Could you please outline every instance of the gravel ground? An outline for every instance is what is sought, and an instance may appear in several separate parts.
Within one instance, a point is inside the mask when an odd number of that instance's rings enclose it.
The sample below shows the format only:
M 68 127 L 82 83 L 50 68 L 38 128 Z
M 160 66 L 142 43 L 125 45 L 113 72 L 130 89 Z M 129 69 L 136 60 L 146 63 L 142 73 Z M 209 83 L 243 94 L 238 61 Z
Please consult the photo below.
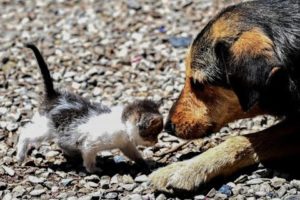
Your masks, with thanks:
M 183 86 L 184 76 L 184 59 L 186 48 L 191 40 L 217 11 L 230 4 L 239 1 L 187 0 L 170 1 L 166 0 L 126 0 L 122 1 L 96 0 L 79 1 L 47 0 L 1 0 L 0 5 L 0 144 L 0 199 L 6 200 L 15 199 L 66 199 L 71 200 L 84 199 L 181 199 L 176 197 L 154 192 L 149 186 L 147 173 L 116 151 L 99 153 L 99 164 L 104 170 L 103 174 L 87 174 L 81 165 L 67 162 L 56 145 L 45 143 L 38 149 L 33 150 L 25 163 L 21 166 L 15 162 L 15 145 L 18 129 L 29 121 L 39 102 L 39 97 L 42 93 L 42 81 L 34 58 L 31 52 L 23 47 L 24 42 L 32 41 L 36 43 L 42 51 L 48 63 L 57 87 L 64 87 L 97 102 L 101 101 L 107 105 L 114 105 L 142 98 L 150 98 L 164 101 L 161 110 L 166 118 L 168 110 L 178 95 Z M 260 199 L 300 199 L 300 180 L 285 172 L 259 165 L 220 183 L 209 186 L 188 198 L 195 199 L 245 199 L 249 200 Z M 187 159 L 204 151 L 220 143 L 229 135 L 245 134 L 262 129 L 276 123 L 277 119 L 267 116 L 262 116 L 251 120 L 241 120 L 222 128 L 220 132 L 205 138 L 187 142 L 163 133 L 159 136 L 159 143 L 150 148 L 140 148 L 145 157 L 152 160 L 152 168 L 156 168 L 175 161 Z

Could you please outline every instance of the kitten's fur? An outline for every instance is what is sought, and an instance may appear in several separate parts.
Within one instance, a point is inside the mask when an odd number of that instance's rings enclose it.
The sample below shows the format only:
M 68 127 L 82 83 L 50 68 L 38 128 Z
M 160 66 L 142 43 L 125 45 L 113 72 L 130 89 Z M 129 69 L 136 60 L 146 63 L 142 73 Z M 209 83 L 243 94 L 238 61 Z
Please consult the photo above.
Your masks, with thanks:
M 28 149 L 32 146 L 37 147 L 41 142 L 55 140 L 67 156 L 74 156 L 81 155 L 83 159 L 84 165 L 88 172 L 94 172 L 99 170 L 96 167 L 96 154 L 100 151 L 118 148 L 129 158 L 137 162 L 143 162 L 143 158 L 136 148 L 137 145 L 153 145 L 157 140 L 157 136 L 161 131 L 163 127 L 163 120 L 162 116 L 159 112 L 159 106 L 155 103 L 149 100 L 136 101 L 124 107 L 120 106 L 109 108 L 103 105 L 92 103 L 81 97 L 68 92 L 61 92 L 54 89 L 52 80 L 47 65 L 44 60 L 37 47 L 32 44 L 26 44 L 28 48 L 32 49 L 35 55 L 43 77 L 45 89 L 45 95 L 38 112 L 33 116 L 32 121 L 23 128 L 21 130 L 17 147 L 17 160 L 21 162 L 25 159 Z

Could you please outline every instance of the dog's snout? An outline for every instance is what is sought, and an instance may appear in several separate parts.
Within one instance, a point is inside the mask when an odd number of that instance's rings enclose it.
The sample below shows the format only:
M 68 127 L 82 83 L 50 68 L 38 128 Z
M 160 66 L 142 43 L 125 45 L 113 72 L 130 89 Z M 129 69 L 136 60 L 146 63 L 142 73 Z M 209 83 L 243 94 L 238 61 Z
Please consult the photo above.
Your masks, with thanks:
M 166 123 L 164 128 L 166 132 L 172 135 L 175 135 L 175 125 L 170 121 L 172 120 L 168 120 Z

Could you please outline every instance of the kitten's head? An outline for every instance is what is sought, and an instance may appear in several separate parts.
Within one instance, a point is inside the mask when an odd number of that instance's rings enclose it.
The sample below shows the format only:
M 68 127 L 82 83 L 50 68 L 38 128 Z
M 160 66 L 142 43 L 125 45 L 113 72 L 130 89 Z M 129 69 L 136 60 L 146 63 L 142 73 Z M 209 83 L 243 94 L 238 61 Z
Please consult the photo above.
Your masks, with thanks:
M 126 124 L 127 130 L 131 133 L 129 133 L 136 144 L 137 145 L 141 145 L 148 146 L 152 145 L 156 143 L 158 134 L 162 131 L 163 127 L 163 118 L 159 111 L 159 104 L 153 101 L 149 100 L 137 100 L 132 103 L 128 104 L 124 109 L 122 115 L 122 121 Z

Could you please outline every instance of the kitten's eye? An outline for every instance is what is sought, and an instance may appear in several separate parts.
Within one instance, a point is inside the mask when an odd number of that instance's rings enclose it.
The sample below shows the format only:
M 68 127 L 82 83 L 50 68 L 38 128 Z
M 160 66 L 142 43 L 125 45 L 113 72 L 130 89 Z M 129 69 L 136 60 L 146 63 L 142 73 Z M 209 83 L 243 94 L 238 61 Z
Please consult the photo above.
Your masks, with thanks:
M 199 82 L 199 81 L 193 78 L 190 79 L 191 85 L 191 87 L 194 89 L 198 91 L 203 91 L 204 89 L 204 84 Z

